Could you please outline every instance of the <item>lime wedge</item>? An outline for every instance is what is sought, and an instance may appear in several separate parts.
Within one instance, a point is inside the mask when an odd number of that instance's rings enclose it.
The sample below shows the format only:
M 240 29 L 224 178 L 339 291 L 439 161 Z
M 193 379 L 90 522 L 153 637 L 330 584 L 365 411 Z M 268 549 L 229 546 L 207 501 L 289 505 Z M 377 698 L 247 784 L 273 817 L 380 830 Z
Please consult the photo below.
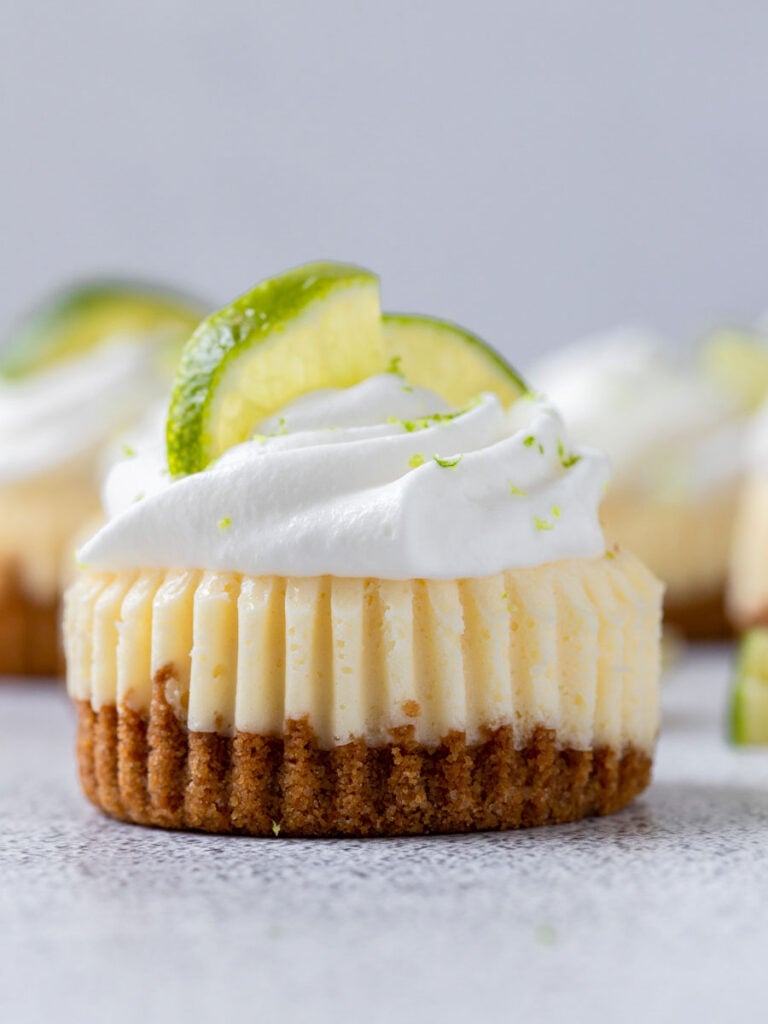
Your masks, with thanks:
M 742 640 L 738 661 L 736 679 L 731 701 L 730 716 L 730 739 L 736 745 L 768 745 L 768 628 L 755 628 L 747 633 Z
M 191 298 L 147 284 L 116 281 L 95 281 L 82 284 L 55 295 L 23 320 L 0 350 L 0 376 L 12 380 L 22 379 L 75 358 L 118 335 L 143 336 L 157 332 L 170 342 L 180 344 L 186 339 L 204 314 L 201 304 Z
M 357 266 L 330 262 L 318 262 L 297 267 L 265 282 L 201 322 L 184 348 L 172 395 L 167 426 L 168 463 L 173 476 L 201 471 L 227 449 L 246 440 L 259 422 L 308 391 L 326 387 L 348 387 L 387 368 L 383 350 L 378 280 L 375 275 Z
M 521 377 L 505 359 L 485 342 L 469 331 L 450 322 L 419 315 L 403 314 L 384 314 L 383 319 L 383 339 L 390 367 L 401 372 L 409 383 L 431 389 L 457 408 L 482 392 L 493 392 L 507 406 L 529 391 Z
M 732 329 L 715 332 L 703 342 L 701 354 L 705 371 L 717 383 L 729 392 L 745 412 L 756 410 L 768 396 L 768 338 L 755 332 Z
M 319 388 L 345 388 L 388 369 L 401 373 L 407 382 L 433 390 L 452 405 L 459 407 L 481 392 L 491 391 L 507 406 L 529 391 L 519 375 L 502 357 L 476 335 L 452 323 L 419 315 L 381 314 L 377 276 L 354 265 L 320 262 L 301 266 L 257 285 L 253 290 L 202 321 L 186 345 L 177 374 L 168 417 L 167 440 L 169 469 L 175 477 L 201 471 L 230 447 L 249 439 L 258 423 L 301 395 Z

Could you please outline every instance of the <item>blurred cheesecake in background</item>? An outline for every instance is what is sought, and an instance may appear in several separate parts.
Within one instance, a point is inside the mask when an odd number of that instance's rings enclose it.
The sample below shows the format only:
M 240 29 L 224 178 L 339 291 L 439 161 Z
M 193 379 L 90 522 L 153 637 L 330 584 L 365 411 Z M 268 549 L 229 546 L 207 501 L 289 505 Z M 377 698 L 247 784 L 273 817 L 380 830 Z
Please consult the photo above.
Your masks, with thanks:
M 607 450 L 613 463 L 613 475 L 600 513 L 608 539 L 636 553 L 666 584 L 665 619 L 690 639 L 714 639 L 728 633 L 724 596 L 729 564 L 732 532 L 742 474 L 743 450 L 753 400 L 744 396 L 741 374 L 724 372 L 733 369 L 732 340 L 713 339 L 692 356 L 676 358 L 664 341 L 649 332 L 626 328 L 569 346 L 529 368 L 529 382 L 558 405 L 574 438 Z
M 732 743 L 739 745 L 768 745 L 768 403 L 766 403 L 753 422 L 748 445 L 744 484 L 740 498 L 733 537 L 732 561 L 728 595 L 728 605 L 733 625 L 742 634 L 736 663 L 728 720 L 728 734 Z
M 751 427 L 746 460 L 744 483 L 740 497 L 733 537 L 732 561 L 729 585 L 728 604 L 734 626 L 741 632 L 755 626 L 768 626 L 768 403 L 766 403 L 756 417 Z
M 205 311 L 195 300 L 145 284 L 100 281 L 84 283 L 54 296 L 20 322 L 0 346 L 0 674 L 53 675 L 59 670 L 59 596 L 65 564 L 71 562 L 75 534 L 101 513 L 99 492 L 106 451 L 120 433 L 143 415 L 149 403 L 165 394 L 181 346 Z
M 733 534 L 732 558 L 728 592 L 728 607 L 733 625 L 741 635 L 735 670 L 727 725 L 729 738 L 736 745 L 768 746 L 768 401 L 764 401 L 751 426 L 746 451 L 744 478 Z M 737 383 L 750 388 L 755 399 L 768 394 L 768 340 L 747 335 L 735 338 L 735 349 L 739 354 Z

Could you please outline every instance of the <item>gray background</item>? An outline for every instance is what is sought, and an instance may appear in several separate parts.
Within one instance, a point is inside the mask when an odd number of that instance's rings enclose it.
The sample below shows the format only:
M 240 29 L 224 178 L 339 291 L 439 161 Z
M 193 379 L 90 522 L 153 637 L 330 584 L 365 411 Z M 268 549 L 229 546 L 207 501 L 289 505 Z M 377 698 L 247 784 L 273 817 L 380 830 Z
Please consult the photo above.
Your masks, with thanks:
M 1 0 L 0 16 L 0 238 L 4 252 L 0 277 L 0 326 L 49 287 L 80 273 L 114 270 L 164 278 L 192 287 L 218 304 L 282 267 L 323 255 L 360 261 L 382 273 L 386 306 L 440 313 L 466 322 L 523 364 L 535 352 L 621 320 L 643 321 L 684 337 L 721 318 L 752 318 L 768 306 L 766 259 L 768 135 L 768 5 L 760 0 L 658 0 L 633 5 L 612 0 L 460 3 L 416 0 L 295 2 L 139 0 L 132 2 Z

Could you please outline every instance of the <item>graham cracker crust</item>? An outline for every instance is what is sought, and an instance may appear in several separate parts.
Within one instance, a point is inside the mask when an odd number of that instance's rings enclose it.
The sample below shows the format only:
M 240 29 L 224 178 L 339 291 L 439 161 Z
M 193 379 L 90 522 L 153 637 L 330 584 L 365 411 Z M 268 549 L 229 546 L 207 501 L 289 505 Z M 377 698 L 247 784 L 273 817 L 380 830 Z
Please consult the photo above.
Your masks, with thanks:
M 648 753 L 629 747 L 620 754 L 607 746 L 589 752 L 558 748 L 554 731 L 538 727 L 524 749 L 515 750 L 511 727 L 492 729 L 481 743 L 467 745 L 463 733 L 452 732 L 434 749 L 414 742 L 412 725 L 393 730 L 392 741 L 374 748 L 361 739 L 330 749 L 320 748 L 307 719 L 287 721 L 284 736 L 267 736 L 238 732 L 233 737 L 188 731 L 165 699 L 163 680 L 155 680 L 149 715 L 140 715 L 124 706 L 106 705 L 96 713 L 88 701 L 79 701 L 77 752 L 80 777 L 87 798 L 113 818 L 145 825 L 257 836 L 374 836 L 499 830 L 575 821 L 587 816 L 609 814 L 624 807 L 650 784 L 652 761 Z
M 40 602 L 30 598 L 19 582 L 16 572 L 6 568 L 0 571 L 0 675 L 29 676 L 56 676 L 62 674 L 64 666 L 60 634 L 60 608 L 58 598 L 47 602 Z
M 664 604 L 664 621 L 676 629 L 686 638 L 690 640 L 705 642 L 731 639 L 734 635 L 734 630 L 727 613 L 725 593 L 723 588 L 700 595 L 693 595 L 685 600 L 670 598 L 668 592 Z

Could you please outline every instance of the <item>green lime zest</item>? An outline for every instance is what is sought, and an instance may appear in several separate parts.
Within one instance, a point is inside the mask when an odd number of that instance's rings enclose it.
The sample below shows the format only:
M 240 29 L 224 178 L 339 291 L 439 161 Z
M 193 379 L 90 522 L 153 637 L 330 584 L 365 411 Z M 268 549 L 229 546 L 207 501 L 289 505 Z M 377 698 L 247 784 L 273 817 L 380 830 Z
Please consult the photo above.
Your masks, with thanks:
M 510 493 L 514 496 L 527 497 L 527 492 L 514 484 L 510 482 L 508 486 Z
M 455 468 L 461 462 L 463 455 L 461 454 L 449 457 L 441 457 L 436 454 L 432 456 L 436 464 L 442 468 Z
M 232 522 L 231 518 L 228 516 L 226 516 L 221 518 L 218 522 L 218 527 L 220 531 L 225 531 L 231 528 Z
M 464 408 L 451 413 L 437 413 L 411 420 L 404 420 L 393 417 L 389 417 L 387 422 L 391 424 L 401 426 L 406 432 L 410 433 L 427 429 L 433 426 L 449 422 L 455 419 L 466 411 Z
M 554 523 L 550 522 L 546 519 L 535 516 L 533 518 L 535 529 L 540 532 L 546 531 L 550 531 L 554 529 Z
M 409 460 L 409 467 L 413 469 L 418 468 L 424 464 L 425 460 L 424 454 L 416 453 L 411 456 Z
M 574 453 L 567 453 L 562 440 L 558 440 L 557 450 L 559 459 L 563 468 L 570 468 L 581 460 L 582 456 Z

